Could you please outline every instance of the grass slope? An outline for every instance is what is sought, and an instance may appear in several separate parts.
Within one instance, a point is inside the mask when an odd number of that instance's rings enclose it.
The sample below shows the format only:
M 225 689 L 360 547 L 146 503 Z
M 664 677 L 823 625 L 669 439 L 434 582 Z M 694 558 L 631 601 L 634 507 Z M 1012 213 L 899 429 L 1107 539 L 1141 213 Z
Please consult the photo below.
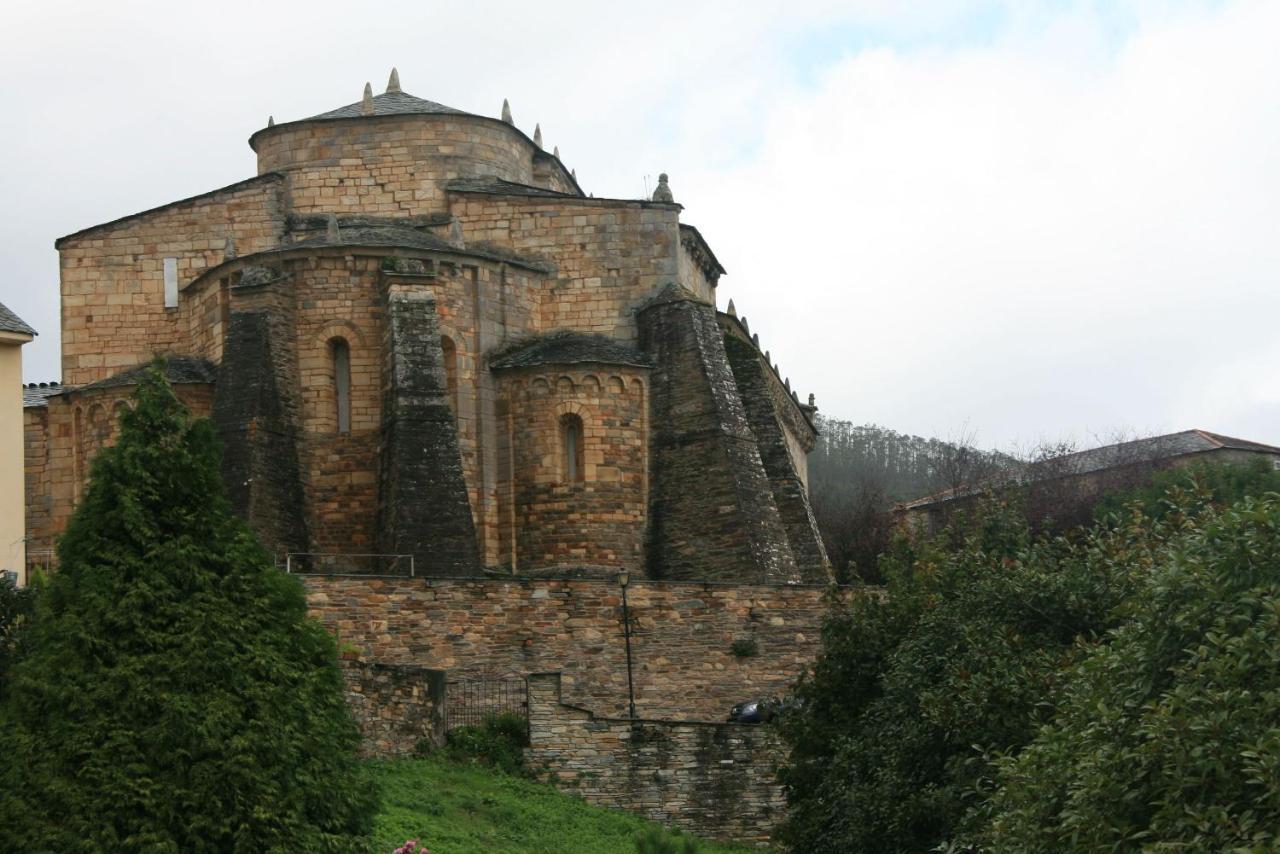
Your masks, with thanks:
M 382 791 L 382 806 L 376 820 L 374 851 L 388 854 L 407 839 L 417 838 L 435 854 L 472 854 L 479 851 L 506 854 L 636 854 L 635 837 L 655 825 L 628 813 L 590 806 L 578 798 L 539 783 L 498 773 L 481 766 L 460 765 L 434 759 L 375 762 L 369 766 Z M 753 849 L 702 842 L 699 854 L 733 854 Z

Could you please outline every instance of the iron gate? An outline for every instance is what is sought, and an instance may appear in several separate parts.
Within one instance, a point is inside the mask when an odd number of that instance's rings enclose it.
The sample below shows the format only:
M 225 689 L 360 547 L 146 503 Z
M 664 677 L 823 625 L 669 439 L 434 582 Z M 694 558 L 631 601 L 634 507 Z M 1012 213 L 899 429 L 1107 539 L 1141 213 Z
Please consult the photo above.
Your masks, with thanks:
M 487 718 L 504 714 L 512 714 L 528 720 L 528 692 L 527 681 L 523 678 L 507 678 L 503 679 L 451 679 L 446 683 L 445 732 L 461 726 L 478 726 Z

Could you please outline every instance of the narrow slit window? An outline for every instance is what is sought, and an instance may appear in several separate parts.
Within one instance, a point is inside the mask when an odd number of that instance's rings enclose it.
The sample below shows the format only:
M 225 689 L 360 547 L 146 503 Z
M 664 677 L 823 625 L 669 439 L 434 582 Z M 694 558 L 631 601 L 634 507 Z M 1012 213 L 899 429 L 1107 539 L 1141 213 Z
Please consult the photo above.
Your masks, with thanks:
M 350 363 L 349 346 L 345 340 L 338 338 L 331 341 L 331 350 L 333 373 L 333 385 L 336 414 L 337 431 L 340 435 L 349 433 L 351 413 L 350 402 Z
M 580 416 L 569 414 L 562 417 L 561 424 L 563 463 L 563 480 L 567 483 L 577 483 L 583 481 L 583 425 Z
M 164 303 L 165 308 L 177 308 L 179 299 L 177 269 L 178 257 L 165 257 L 163 261 Z
M 447 336 L 441 336 L 442 353 L 446 378 L 446 383 L 449 403 L 453 410 L 455 416 L 459 415 L 458 382 L 457 369 L 457 349 L 452 339 Z

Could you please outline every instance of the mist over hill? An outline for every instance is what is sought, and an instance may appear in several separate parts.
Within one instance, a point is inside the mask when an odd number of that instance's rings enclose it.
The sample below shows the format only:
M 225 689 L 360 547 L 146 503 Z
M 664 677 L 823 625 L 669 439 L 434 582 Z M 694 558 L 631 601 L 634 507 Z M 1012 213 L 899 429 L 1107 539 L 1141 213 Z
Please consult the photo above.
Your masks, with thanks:
M 816 424 L 821 434 L 808 459 L 811 499 L 823 538 L 839 581 L 879 581 L 874 560 L 887 541 L 889 530 L 888 510 L 894 502 L 910 500 L 981 479 L 997 471 L 1017 465 L 1019 460 L 1007 454 L 975 448 L 973 434 L 962 430 L 950 439 L 927 438 L 903 433 L 873 424 L 856 425 L 850 421 L 817 415 Z

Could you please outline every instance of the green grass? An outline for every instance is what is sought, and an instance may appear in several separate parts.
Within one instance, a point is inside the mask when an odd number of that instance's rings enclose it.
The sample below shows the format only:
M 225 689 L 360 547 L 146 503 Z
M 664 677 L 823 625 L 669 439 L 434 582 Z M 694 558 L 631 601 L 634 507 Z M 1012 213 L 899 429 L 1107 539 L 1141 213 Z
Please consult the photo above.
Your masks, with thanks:
M 473 854 L 479 852 L 510 854 L 635 854 L 636 835 L 656 825 L 628 813 L 591 806 L 573 795 L 562 793 L 550 786 L 496 772 L 485 767 L 461 765 L 437 759 L 371 762 L 369 768 L 382 789 L 382 805 L 376 820 L 373 851 L 388 854 L 407 839 L 417 838 L 435 854 Z M 704 842 L 698 849 L 700 854 L 735 854 L 755 849 Z

